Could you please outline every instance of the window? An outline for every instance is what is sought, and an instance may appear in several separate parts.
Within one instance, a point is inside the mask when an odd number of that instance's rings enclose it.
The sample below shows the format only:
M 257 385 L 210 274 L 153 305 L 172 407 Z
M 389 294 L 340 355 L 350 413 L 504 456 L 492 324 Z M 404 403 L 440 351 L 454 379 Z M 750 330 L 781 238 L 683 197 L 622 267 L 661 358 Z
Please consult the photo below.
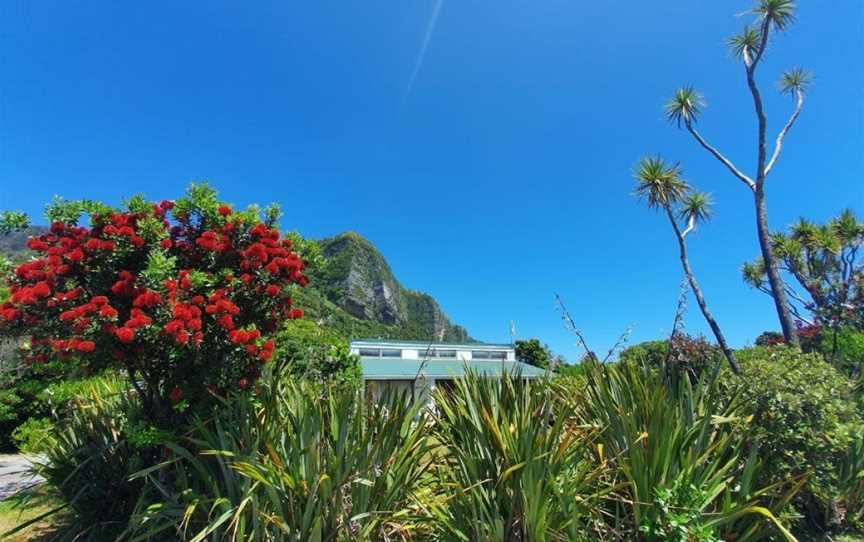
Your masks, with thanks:
M 471 355 L 472 359 L 477 360 L 482 359 L 503 360 L 507 359 L 507 351 L 483 351 L 472 351 Z
M 432 348 L 429 349 L 422 349 L 418 350 L 418 356 L 420 359 L 441 358 L 451 358 L 455 359 L 457 356 L 457 350 L 443 350 Z
M 402 349 L 386 348 L 359 348 L 359 354 L 362 357 L 368 357 L 379 358 L 383 357 L 388 358 L 402 358 Z

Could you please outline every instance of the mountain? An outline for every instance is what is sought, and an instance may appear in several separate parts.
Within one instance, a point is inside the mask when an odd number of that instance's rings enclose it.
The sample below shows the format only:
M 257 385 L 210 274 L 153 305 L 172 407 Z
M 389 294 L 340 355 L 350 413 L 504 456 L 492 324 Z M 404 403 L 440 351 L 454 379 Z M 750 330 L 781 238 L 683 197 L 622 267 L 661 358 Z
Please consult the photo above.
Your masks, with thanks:
M 32 236 L 41 235 L 48 231 L 48 228 L 44 226 L 30 226 L 24 230 L 10 233 L 6 235 L 0 235 L 0 254 L 4 254 L 14 262 L 19 262 L 24 260 L 29 257 L 31 253 L 26 244 L 27 240 Z
M 322 322 L 347 337 L 381 338 L 467 342 L 472 341 L 466 329 L 451 322 L 436 300 L 428 294 L 407 289 L 397 280 L 385 258 L 374 245 L 357 233 L 349 232 L 316 242 L 323 256 L 323 263 L 310 271 L 311 284 L 296 295 L 296 305 L 302 307 L 309 317 Z M 30 255 L 25 243 L 30 236 L 46 232 L 45 226 L 34 226 L 23 231 L 0 237 L 0 251 L 15 261 L 22 261 Z
M 348 232 L 318 242 L 325 261 L 319 269 L 311 271 L 311 285 L 298 298 L 298 304 L 310 312 L 310 316 L 325 319 L 326 323 L 351 336 L 461 342 L 472 341 L 466 329 L 451 322 L 437 301 L 431 295 L 405 288 L 396 278 L 386 260 L 374 245 L 357 233 Z

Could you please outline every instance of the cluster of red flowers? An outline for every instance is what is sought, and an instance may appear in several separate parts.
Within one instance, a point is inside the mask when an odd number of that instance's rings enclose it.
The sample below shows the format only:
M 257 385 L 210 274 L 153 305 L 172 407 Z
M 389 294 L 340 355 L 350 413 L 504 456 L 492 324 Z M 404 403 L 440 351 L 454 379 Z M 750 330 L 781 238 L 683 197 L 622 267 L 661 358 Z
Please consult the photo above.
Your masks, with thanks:
M 83 340 L 76 338 L 66 340 L 60 339 L 52 341 L 52 346 L 54 350 L 63 353 L 75 352 L 86 353 L 93 352 L 96 346 L 95 342 L 88 340 Z
M 290 284 L 306 285 L 309 281 L 303 273 L 304 263 L 292 249 L 291 240 L 280 240 L 279 231 L 262 223 L 250 223 L 247 215 L 234 214 L 228 205 L 219 205 L 215 214 L 187 210 L 177 214 L 173 202 L 164 201 L 151 207 L 152 211 L 90 215 L 90 229 L 56 222 L 47 234 L 32 238 L 27 245 L 40 256 L 17 267 L 9 283 L 11 299 L 0 306 L 0 331 L 10 326 L 31 331 L 31 360 L 38 361 L 72 354 L 97 356 L 110 351 L 133 366 L 171 361 L 171 366 L 184 367 L 176 361 L 207 342 L 214 382 L 221 372 L 246 381 L 259 373 L 256 365 L 271 359 L 276 344 L 262 333 L 272 333 L 283 319 L 302 317 L 302 311 L 293 307 L 286 287 Z M 157 287 L 145 274 L 152 249 L 167 252 L 177 271 Z M 184 386 L 206 384 L 207 376 Z M 151 225 L 162 224 L 163 232 Z M 168 348 L 178 349 L 168 356 Z
M 134 214 L 119 214 L 115 213 L 110 216 L 110 223 L 101 228 L 104 235 L 124 237 L 128 239 L 133 246 L 137 247 L 141 247 L 145 244 L 145 240 L 137 234 L 137 221 L 140 215 Z

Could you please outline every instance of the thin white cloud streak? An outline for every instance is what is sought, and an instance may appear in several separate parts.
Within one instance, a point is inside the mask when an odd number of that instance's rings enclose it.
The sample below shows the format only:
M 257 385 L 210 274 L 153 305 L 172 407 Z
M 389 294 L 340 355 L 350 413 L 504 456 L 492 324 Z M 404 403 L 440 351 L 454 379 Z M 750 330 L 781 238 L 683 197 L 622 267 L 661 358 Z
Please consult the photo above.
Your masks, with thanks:
M 433 10 L 428 24 L 425 33 L 421 46 L 415 61 L 413 70 L 404 94 L 402 101 L 402 105 L 406 102 L 412 92 L 414 85 L 422 67 L 426 53 L 436 26 L 439 14 L 444 0 L 434 0 Z

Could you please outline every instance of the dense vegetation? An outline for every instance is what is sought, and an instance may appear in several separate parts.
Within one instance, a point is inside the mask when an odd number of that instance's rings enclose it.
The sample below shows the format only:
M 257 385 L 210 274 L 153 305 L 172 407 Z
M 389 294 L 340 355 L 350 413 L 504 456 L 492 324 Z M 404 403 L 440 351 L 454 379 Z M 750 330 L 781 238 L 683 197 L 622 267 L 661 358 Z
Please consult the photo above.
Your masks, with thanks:
M 794 462 L 778 466 L 754 447 L 772 426 L 754 421 L 753 406 L 764 393 L 745 394 L 729 386 L 719 364 L 696 381 L 667 382 L 665 374 L 646 363 L 590 364 L 579 379 L 531 382 L 508 378 L 493 380 L 470 375 L 448 392 L 436 391 L 437 411 L 428 411 L 397 396 L 368 404 L 358 389 L 298 379 L 278 363 L 269 366 L 257 394 L 242 394 L 226 400 L 219 409 L 194 417 L 186 429 L 158 443 L 172 452 L 153 464 L 154 443 L 142 439 L 136 427 L 143 408 L 113 379 L 96 380 L 69 404 L 44 449 L 47 457 L 38 467 L 67 502 L 64 534 L 102 539 L 166 538 L 228 540 L 300 539 L 305 540 L 701 540 L 791 538 L 796 493 L 806 482 L 807 469 Z M 785 348 L 742 352 L 742 364 L 770 364 Z M 817 417 L 835 417 L 835 410 L 810 403 L 818 412 L 794 426 L 797 432 L 816 429 Z M 824 362 L 813 356 L 798 360 L 806 366 L 825 374 Z M 805 461 L 830 462 L 817 454 Z M 834 496 L 845 496 L 838 480 Z

